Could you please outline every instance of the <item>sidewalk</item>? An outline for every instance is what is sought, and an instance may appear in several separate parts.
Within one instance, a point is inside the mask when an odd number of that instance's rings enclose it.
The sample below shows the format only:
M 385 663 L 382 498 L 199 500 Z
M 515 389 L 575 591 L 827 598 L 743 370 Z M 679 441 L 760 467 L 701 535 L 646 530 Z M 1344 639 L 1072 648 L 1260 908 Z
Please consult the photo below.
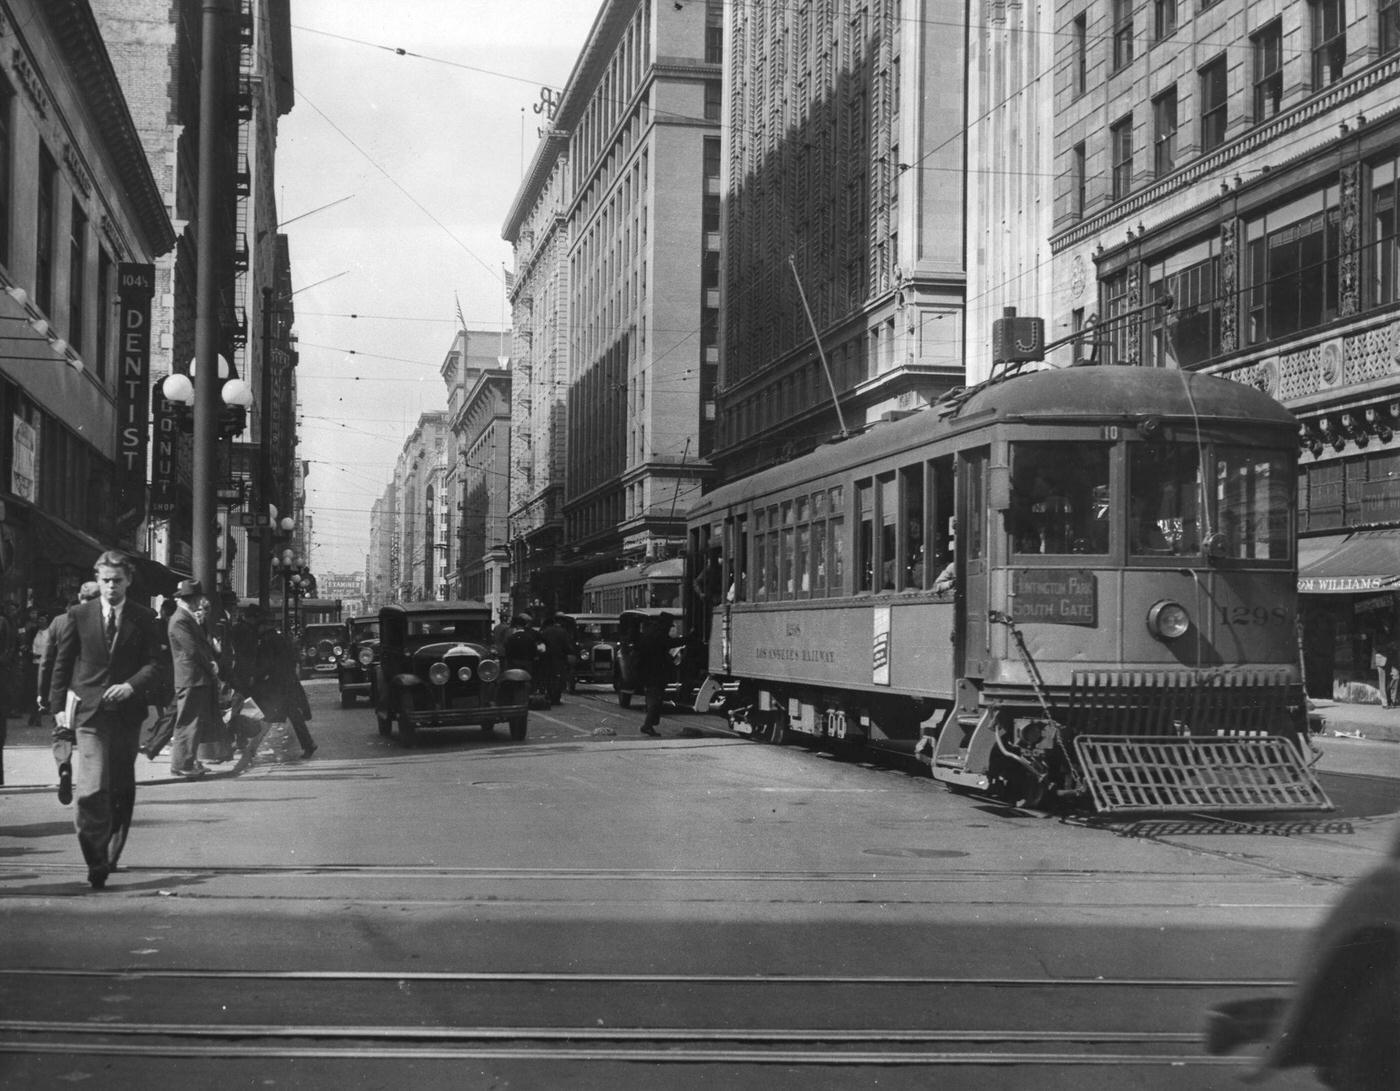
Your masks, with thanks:
M 0 795 L 7 794 L 54 791 L 57 787 L 57 771 L 50 744 L 51 727 L 31 727 L 21 720 L 10 719 L 8 730 L 8 739 L 3 752 L 4 784 L 0 788 Z M 202 761 L 210 773 L 195 781 L 171 774 L 169 763 L 170 749 L 168 745 L 154 761 L 138 754 L 135 770 L 138 785 L 173 783 L 196 783 L 205 779 L 237 776 L 236 761 L 217 763 Z M 300 756 L 300 748 L 285 725 L 274 724 L 263 740 L 252 766 L 283 763 Z
M 1312 714 L 1321 718 L 1324 725 L 1323 734 L 1367 739 L 1374 741 L 1400 742 L 1400 707 L 1387 709 L 1379 705 L 1346 703 L 1323 699 L 1310 699 Z

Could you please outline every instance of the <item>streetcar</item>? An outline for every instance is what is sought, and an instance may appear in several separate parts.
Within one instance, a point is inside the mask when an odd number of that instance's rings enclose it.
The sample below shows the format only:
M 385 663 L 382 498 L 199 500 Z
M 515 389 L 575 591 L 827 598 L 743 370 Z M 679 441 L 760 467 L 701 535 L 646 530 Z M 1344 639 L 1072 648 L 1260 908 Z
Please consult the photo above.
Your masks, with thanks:
M 681 584 L 684 568 L 684 558 L 674 557 L 597 575 L 587 580 L 582 589 L 581 613 L 619 616 L 624 610 L 655 607 L 662 608 L 671 607 L 679 609 L 681 601 Z
M 1133 812 L 1332 809 L 1315 776 L 1297 645 L 1295 501 L 1299 426 L 1287 410 L 1256 388 L 1204 374 L 1162 369 L 1084 366 L 1007 375 L 948 395 L 927 409 L 879 424 L 706 494 L 688 514 L 688 635 L 706 648 L 707 679 L 696 708 L 722 686 L 732 691 L 724 705 L 734 730 L 776 743 L 798 734 L 838 744 L 879 744 L 912 750 L 947 786 L 1026 806 Z

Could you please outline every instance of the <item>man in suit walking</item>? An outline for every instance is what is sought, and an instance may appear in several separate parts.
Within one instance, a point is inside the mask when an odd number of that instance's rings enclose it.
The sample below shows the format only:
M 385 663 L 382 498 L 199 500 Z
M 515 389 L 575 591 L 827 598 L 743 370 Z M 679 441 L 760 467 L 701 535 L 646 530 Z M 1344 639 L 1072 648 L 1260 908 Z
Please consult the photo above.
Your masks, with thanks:
M 216 730 L 218 677 L 219 673 L 215 650 L 203 624 L 208 601 L 198 580 L 188 579 L 178 585 L 174 594 L 178 607 L 169 619 L 167 634 L 177 706 L 177 711 L 171 748 L 171 771 L 178 776 L 199 777 L 208 770 L 195 759 L 201 737 L 212 738 Z
M 131 824 L 135 797 L 135 762 L 150 689 L 159 668 L 154 612 L 126 598 L 134 569 L 127 555 L 109 550 L 98 558 L 94 568 L 100 597 L 69 608 L 71 622 L 62 634 L 56 654 L 49 703 L 56 716 L 55 738 L 75 742 L 78 756 L 75 825 L 93 889 L 101 889 L 118 861 Z M 70 721 L 68 702 L 70 692 L 78 702 Z

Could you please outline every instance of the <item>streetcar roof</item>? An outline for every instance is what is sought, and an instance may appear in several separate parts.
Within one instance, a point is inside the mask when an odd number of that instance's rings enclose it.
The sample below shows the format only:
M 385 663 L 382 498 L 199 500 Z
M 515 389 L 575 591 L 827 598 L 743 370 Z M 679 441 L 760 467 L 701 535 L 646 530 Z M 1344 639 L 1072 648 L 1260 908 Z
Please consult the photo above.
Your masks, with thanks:
M 583 590 L 587 591 L 617 584 L 622 584 L 647 579 L 679 579 L 683 573 L 683 558 L 677 557 L 660 561 L 615 571 L 602 573 L 591 578 L 585 582 Z
M 1137 421 L 1150 417 L 1177 423 L 1196 421 L 1202 424 L 1244 421 L 1255 427 L 1296 430 L 1297 420 L 1285 407 L 1255 387 L 1196 372 L 1130 366 L 1089 366 L 1043 370 L 990 381 L 897 420 L 879 423 L 848 439 L 835 439 L 797 459 L 765 469 L 710 491 L 690 509 L 690 518 L 850 469 L 967 429 L 995 423 L 1044 421 L 1062 424 Z

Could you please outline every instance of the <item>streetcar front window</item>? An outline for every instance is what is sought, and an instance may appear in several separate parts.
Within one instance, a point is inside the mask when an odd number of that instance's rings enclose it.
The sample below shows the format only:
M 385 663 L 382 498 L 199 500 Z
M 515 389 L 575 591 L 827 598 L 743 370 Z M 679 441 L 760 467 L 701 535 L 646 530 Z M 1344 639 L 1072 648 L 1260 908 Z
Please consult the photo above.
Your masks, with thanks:
M 1200 482 L 1198 449 L 1193 445 L 1162 443 L 1134 443 L 1129 446 L 1129 554 L 1136 556 L 1172 555 L 1198 555 L 1200 551 Z
M 1012 492 L 1006 527 L 1012 535 L 1014 552 L 1024 554 L 1105 554 L 1109 551 L 1112 515 L 1109 489 L 1111 445 L 1103 443 L 1063 442 L 1027 442 L 1012 444 L 1011 461 Z
M 1216 451 L 1216 495 L 1218 530 L 1224 537 L 1222 557 L 1242 560 L 1289 560 L 1293 537 L 1291 515 L 1296 484 L 1289 459 L 1284 453 L 1237 447 L 1219 447 Z

